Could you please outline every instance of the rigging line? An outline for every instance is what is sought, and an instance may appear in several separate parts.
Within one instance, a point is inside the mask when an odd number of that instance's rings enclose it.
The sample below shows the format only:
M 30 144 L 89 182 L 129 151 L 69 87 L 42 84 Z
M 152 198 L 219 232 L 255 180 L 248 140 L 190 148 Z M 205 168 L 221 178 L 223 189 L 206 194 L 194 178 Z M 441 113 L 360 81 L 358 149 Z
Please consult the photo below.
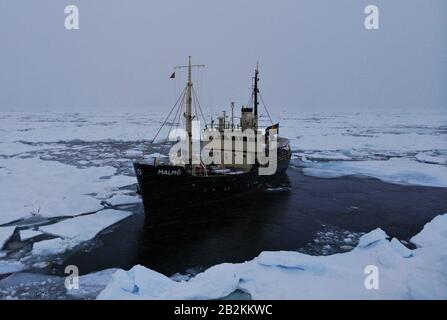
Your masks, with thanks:
M 251 104 L 255 102 L 253 102 L 253 98 L 254 84 L 252 83 L 251 82 L 250 87 L 251 92 L 250 97 L 248 103 L 246 107 L 250 107 Z
M 177 119 L 175 117 L 174 119 L 174 123 L 176 123 L 176 131 L 178 128 L 180 123 L 181 115 L 183 113 L 179 112 L 179 115 Z M 181 104 L 180 102 L 181 109 L 179 110 L 183 110 L 183 107 L 185 104 L 186 91 L 185 91 L 182 97 Z
M 172 130 L 174 124 L 176 120 L 178 115 L 181 114 L 180 109 L 182 109 L 183 105 L 184 97 L 186 93 L 185 94 L 185 90 L 183 95 L 182 96 L 182 100 L 181 98 L 182 103 L 178 104 L 177 110 L 174 117 L 173 122 L 171 122 L 170 128 L 168 132 L 167 136 L 164 142 L 164 144 L 166 144 L 169 138 L 169 135 Z
M 258 90 L 258 93 L 260 97 L 262 103 L 264 107 L 269 118 L 272 125 L 273 125 L 273 122 L 268 110 L 266 106 L 262 97 L 262 96 Z
M 204 122 L 205 129 L 209 128 L 208 127 L 208 124 L 207 124 L 205 116 L 202 108 L 201 107 L 199 100 L 197 100 L 197 101 L 201 115 Z
M 179 97 L 178 99 L 171 110 L 168 115 L 165 119 L 162 125 L 158 130 L 156 134 L 153 139 L 152 138 L 151 144 L 153 144 L 155 140 L 164 126 L 174 110 L 178 104 L 181 98 L 183 97 L 186 90 L 186 86 L 182 93 Z
M 204 122 L 205 128 L 207 128 L 207 125 L 205 117 L 202 109 L 198 98 L 194 88 L 193 86 L 193 95 L 200 111 L 202 118 Z
M 192 90 L 193 94 L 195 111 L 198 117 L 197 106 L 201 112 L 203 120 L 204 120 L 205 128 L 207 128 L 207 125 L 201 108 L 200 105 L 197 95 L 193 86 Z M 201 126 L 199 129 L 199 139 L 201 145 L 202 139 Z M 199 152 L 199 158 L 201 163 L 203 164 L 201 156 L 201 152 Z
M 195 115 L 198 116 L 197 106 L 198 104 L 198 100 L 193 86 L 192 88 L 193 103 L 194 105 Z M 201 127 L 199 127 L 199 140 L 201 144 Z M 199 158 L 201 163 L 202 162 L 201 155 L 201 153 L 199 153 Z
M 193 100 L 192 98 L 193 102 L 192 100 L 194 106 L 195 116 L 198 116 L 198 112 L 197 107 L 196 97 L 195 92 L 193 87 L 192 89 L 192 96 Z
M 193 90 L 192 89 L 193 93 L 193 97 L 195 106 L 196 113 L 198 117 L 199 115 L 199 113 L 197 111 L 197 106 L 198 106 L 200 113 L 200 114 L 205 122 L 205 126 L 206 126 L 206 122 L 204 116 L 203 117 L 203 112 L 200 105 L 199 100 L 196 93 L 194 89 L 194 87 L 192 88 Z
M 158 136 L 162 129 L 165 125 L 169 119 L 172 113 L 176 108 L 177 107 L 180 100 L 184 95 L 184 93 L 186 90 L 186 88 L 185 88 L 182 93 L 179 97 L 174 106 L 171 110 L 167 117 L 165 119 L 162 125 L 157 132 L 151 143 L 152 144 L 153 144 L 155 140 Z
M 180 122 L 182 112 L 178 112 L 183 109 L 184 102 L 184 98 L 186 94 L 186 92 L 183 96 L 182 102 L 177 110 L 176 114 L 174 118 L 174 121 L 172 125 L 175 123 L 176 123 L 176 129 L 175 129 L 177 132 Z M 168 135 L 167 140 L 169 137 L 169 132 Z M 178 113 L 178 118 L 177 116 Z M 172 126 L 171 127 L 172 129 Z
M 250 106 L 253 102 L 253 94 L 251 94 L 247 105 L 246 106 L 246 107 L 250 107 Z
M 180 123 L 181 116 L 181 113 L 180 111 L 178 119 L 176 123 L 176 129 L 177 131 Z M 182 104 L 183 106 L 183 103 Z

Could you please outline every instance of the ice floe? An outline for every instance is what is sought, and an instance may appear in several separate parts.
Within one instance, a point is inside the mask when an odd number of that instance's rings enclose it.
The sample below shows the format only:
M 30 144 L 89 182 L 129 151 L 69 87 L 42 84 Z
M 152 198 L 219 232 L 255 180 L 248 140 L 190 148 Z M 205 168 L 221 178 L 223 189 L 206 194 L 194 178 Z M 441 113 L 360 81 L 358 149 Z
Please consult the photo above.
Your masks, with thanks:
M 143 156 L 143 152 L 139 150 L 129 150 L 125 152 L 128 157 L 134 158 L 138 158 Z
M 41 231 L 28 229 L 29 230 L 22 230 L 19 232 L 21 241 L 25 241 L 36 237 L 42 235 L 42 233 Z
M 132 204 L 141 203 L 141 199 L 137 196 L 133 196 L 120 194 L 118 195 L 114 195 L 114 196 L 110 198 L 105 200 L 105 204 L 106 203 L 111 206 L 123 205 L 128 204 Z
M 52 161 L 47 161 L 36 158 L 22 159 L 14 158 L 4 159 L 0 158 L 0 178 L 2 182 L 0 186 L 0 225 L 13 221 L 37 215 L 45 217 L 70 216 L 96 211 L 102 208 L 101 199 L 96 199 L 91 195 L 99 195 L 104 197 L 111 191 L 123 186 L 135 183 L 135 177 L 115 175 L 116 169 L 112 167 L 93 167 L 82 169 Z
M 12 236 L 14 234 L 15 228 L 16 227 L 0 227 L 0 251 L 6 243 Z
M 18 261 L 10 260 L 0 260 L 0 275 L 12 273 L 22 271 L 24 268 L 25 270 L 25 265 Z
M 293 149 L 321 152 L 323 150 L 341 151 L 346 150 L 363 151 L 369 153 L 380 151 L 392 150 L 402 153 L 414 151 L 423 151 L 439 149 L 447 151 L 447 142 L 445 138 L 446 112 L 422 112 L 403 110 L 358 113 L 354 112 L 332 114 L 328 112 L 320 114 L 315 113 L 309 114 L 298 111 L 285 110 L 279 119 L 281 135 L 290 137 Z
M 68 239 L 55 238 L 55 239 L 46 240 L 34 243 L 33 242 L 32 254 L 39 256 L 46 256 L 63 254 L 68 250 L 72 248 L 70 240 Z
M 98 295 L 97 299 L 215 299 L 222 298 L 238 290 L 242 291 L 250 295 L 252 299 L 447 299 L 447 284 L 445 280 L 447 276 L 447 214 L 437 217 L 427 224 L 421 232 L 412 239 L 419 247 L 413 250 L 408 249 L 396 239 L 389 240 L 385 232 L 379 228 L 360 237 L 359 245 L 350 252 L 325 256 L 311 256 L 296 252 L 263 252 L 253 260 L 244 263 L 234 264 L 226 263 L 214 266 L 188 280 L 176 281 L 138 264 L 129 271 L 118 270 L 103 291 Z M 372 265 L 378 268 L 379 289 L 367 289 L 365 283 L 368 267 Z
M 411 238 L 411 242 L 420 247 L 434 247 L 439 246 L 440 243 L 446 242 L 447 238 L 447 215 L 442 215 L 436 217 L 430 222 L 425 225 L 422 231 L 418 234 Z
M 324 162 L 307 164 L 303 171 L 304 174 L 311 176 L 323 178 L 334 178 L 349 175 L 362 175 L 377 178 L 386 182 L 398 184 L 415 185 L 439 187 L 447 187 L 447 167 L 444 166 L 417 162 L 409 159 L 401 158 L 392 158 L 386 161 L 382 161 L 372 160 L 366 161 Z
M 67 294 L 77 299 L 94 299 L 106 286 L 110 281 L 114 273 L 120 269 L 112 268 L 92 273 L 85 275 L 79 277 L 79 287 L 76 289 L 67 289 Z
M 114 113 L 109 111 L 107 112 L 64 113 L 52 112 L 0 112 L 0 126 L 3 130 L 0 133 L 0 141 L 9 142 L 21 141 L 32 142 L 51 142 L 80 140 L 85 141 L 114 140 L 131 141 L 151 139 L 154 135 L 165 116 L 163 113 L 139 114 Z
M 388 182 L 418 184 L 432 186 L 446 186 L 447 142 L 445 128 L 447 121 L 447 114 L 443 112 L 393 112 L 389 111 L 369 113 L 311 114 L 300 114 L 289 111 L 281 119 L 281 135 L 285 136 L 290 138 L 295 157 L 301 160 L 306 174 L 325 178 L 335 178 L 348 174 L 359 174 L 376 177 Z M 390 161 L 385 160 L 398 157 L 402 158 L 402 162 Z M 418 162 L 426 165 L 418 166 Z M 437 179 L 438 174 L 443 177 Z M 400 177 L 401 172 L 404 176 Z
M 65 278 L 51 275 L 23 272 L 17 272 L 0 281 L 0 296 L 4 299 L 46 299 L 44 300 L 53 299 L 63 299 L 67 297 L 64 282 Z
M 382 229 L 378 228 L 360 237 L 358 247 L 362 248 L 366 248 L 378 242 L 378 241 L 387 239 L 387 235 Z
M 23 153 L 28 152 L 39 150 L 42 150 L 55 149 L 63 147 L 64 146 L 54 145 L 49 145 L 43 144 L 37 145 L 33 145 L 25 143 L 18 141 L 20 142 L 0 142 L 0 155 L 5 156 L 11 156 Z
M 402 257 L 407 258 L 412 256 L 413 255 L 412 250 L 409 249 L 398 240 L 399 239 L 393 238 L 390 243 L 394 250 L 400 254 L 401 254 Z
M 433 152 L 424 152 L 420 153 L 417 153 L 415 157 L 417 161 L 433 164 L 436 164 L 447 165 L 447 154 L 440 155 Z
M 92 240 L 98 233 L 107 228 L 126 218 L 132 214 L 131 212 L 109 209 L 100 211 L 100 212 L 67 219 L 57 223 L 40 227 L 39 230 L 48 234 L 59 237 L 54 239 L 47 240 L 34 243 L 32 251 L 33 255 L 44 256 L 59 254 L 63 253 L 86 241 Z

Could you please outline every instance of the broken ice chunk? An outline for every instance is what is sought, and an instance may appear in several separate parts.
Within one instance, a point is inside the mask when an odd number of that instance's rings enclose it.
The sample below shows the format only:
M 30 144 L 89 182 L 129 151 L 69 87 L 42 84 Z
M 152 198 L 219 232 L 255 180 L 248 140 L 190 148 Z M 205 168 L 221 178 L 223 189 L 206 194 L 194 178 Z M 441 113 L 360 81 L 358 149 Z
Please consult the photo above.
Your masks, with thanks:
M 15 228 L 16 227 L 0 227 L 0 248 L 1 250 L 6 243 L 12 236 L 14 234 Z
M 430 222 L 426 224 L 421 232 L 415 236 L 410 239 L 411 242 L 417 246 L 420 247 L 438 246 L 441 243 L 447 243 L 447 213 L 436 217 Z
M 36 230 L 21 230 L 20 233 L 20 237 L 21 241 L 25 241 L 38 236 L 43 234 L 41 233 L 43 232 Z
M 305 255 L 298 252 L 286 252 L 288 251 L 270 252 L 266 251 L 261 253 L 257 259 L 258 263 L 264 266 L 270 266 L 286 268 L 303 270 L 304 271 L 308 271 L 314 274 L 323 274 L 325 271 L 325 267 L 322 263 L 318 263 L 312 256 Z
M 40 227 L 40 230 L 49 234 L 60 237 L 55 239 L 34 243 L 32 253 L 36 255 L 40 255 L 44 256 L 63 253 L 66 251 L 75 247 L 83 242 L 91 240 L 99 233 L 103 230 L 130 216 L 131 212 L 107 209 L 96 213 L 68 219 L 62 221 L 51 225 Z
M 390 243 L 392 248 L 403 257 L 406 258 L 413 256 L 413 255 L 412 251 L 402 244 L 398 239 L 394 238 L 393 238 Z
M 381 240 L 386 240 L 388 237 L 386 233 L 385 233 L 382 229 L 378 228 L 360 237 L 358 247 L 365 248 Z

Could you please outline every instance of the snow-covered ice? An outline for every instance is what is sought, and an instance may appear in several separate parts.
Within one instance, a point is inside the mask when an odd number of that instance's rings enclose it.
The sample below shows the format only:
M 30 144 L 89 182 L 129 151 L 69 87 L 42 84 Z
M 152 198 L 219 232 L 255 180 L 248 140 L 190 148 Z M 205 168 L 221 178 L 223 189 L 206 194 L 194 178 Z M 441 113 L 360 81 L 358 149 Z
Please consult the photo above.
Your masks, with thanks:
M 34 230 L 29 229 L 25 230 L 22 230 L 19 232 L 21 241 L 25 241 L 36 237 L 42 235 L 42 232 L 38 230 Z
M 91 240 L 100 231 L 126 218 L 132 214 L 130 212 L 118 210 L 107 209 L 95 213 L 67 219 L 57 223 L 40 227 L 39 230 L 52 235 L 72 239 L 78 239 L 81 241 Z
M 446 242 L 447 236 L 447 215 L 442 215 L 436 217 L 430 222 L 425 225 L 422 231 L 418 234 L 411 238 L 411 242 L 420 247 L 437 247 L 441 243 Z
M 152 154 L 145 155 L 144 158 L 147 159 L 163 158 L 167 158 L 167 156 L 159 153 L 150 153 Z
M 141 203 L 141 199 L 137 196 L 132 196 L 128 195 L 118 194 L 119 195 L 115 195 L 110 198 L 105 200 L 106 203 L 111 206 L 115 206 L 119 205 L 130 204 Z
M 33 255 L 42 256 L 47 256 L 63 254 L 64 253 L 71 248 L 71 243 L 69 239 L 54 238 L 56 239 L 44 240 L 33 244 L 32 253 Z
M 114 140 L 121 141 L 129 141 L 148 140 L 152 138 L 166 116 L 162 113 L 141 114 L 137 113 L 132 114 L 126 113 L 114 113 L 109 111 L 107 112 L 64 113 L 52 112 L 0 112 L 0 126 L 3 130 L 0 131 L 0 141 L 5 142 L 15 142 L 19 141 L 32 142 L 53 142 L 79 140 L 86 141 Z M 2 152 L 0 146 L 0 154 L 4 154 Z
M 393 238 L 390 243 L 394 250 L 400 254 L 401 254 L 402 257 L 407 258 L 412 256 L 413 255 L 412 250 L 409 249 L 398 240 L 399 239 Z
M 128 150 L 127 152 L 126 150 L 126 155 L 132 158 L 138 158 L 143 156 L 143 152 L 139 150 Z
M 33 151 L 41 150 L 45 150 L 61 148 L 63 146 L 55 145 L 43 145 L 45 144 L 38 145 L 34 145 L 28 144 L 21 142 L 1 142 L 0 140 L 0 155 L 6 156 L 10 156 L 17 155 Z
M 43 232 L 60 238 L 57 238 L 34 243 L 32 251 L 34 255 L 38 255 L 45 256 L 55 254 L 60 254 L 86 241 L 92 240 L 98 233 L 124 219 L 131 215 L 131 213 L 126 211 L 107 209 L 97 213 L 66 219 L 57 223 L 38 228 Z
M 77 289 L 67 290 L 67 294 L 75 298 L 80 299 L 92 299 L 96 297 L 106 286 L 110 281 L 114 273 L 120 269 L 112 268 L 92 273 L 85 275 L 79 277 L 79 288 Z
M 446 154 L 442 155 L 437 155 L 433 153 L 435 152 L 422 152 L 415 155 L 416 160 L 422 162 L 432 164 L 436 164 L 447 165 L 447 156 Z
M 350 252 L 325 256 L 311 256 L 296 252 L 263 252 L 256 258 L 248 262 L 236 264 L 226 263 L 214 266 L 190 279 L 178 282 L 154 271 L 138 265 L 128 271 L 120 270 L 116 272 L 104 290 L 98 295 L 97 299 L 215 299 L 222 298 L 237 290 L 245 291 L 254 299 L 447 299 L 447 223 L 447 214 L 435 218 L 417 235 L 412 240 L 420 246 L 412 251 L 395 239 L 390 240 L 384 231 L 377 229 L 361 237 L 358 246 Z M 377 266 L 379 273 L 379 290 L 367 290 L 364 285 L 366 276 L 365 268 L 371 265 Z
M 0 260 L 0 275 L 5 274 L 7 274 L 21 271 L 21 270 L 25 269 L 25 265 L 18 261 L 8 260 Z
M 390 158 L 392 159 L 381 161 L 376 160 L 333 162 L 321 162 L 309 164 L 303 170 L 304 174 L 316 177 L 327 178 L 334 178 L 349 175 L 363 175 L 373 177 L 390 183 L 439 187 L 447 187 L 447 166 L 443 166 L 417 162 L 409 159 L 401 158 Z
M 327 112 L 323 114 L 313 113 L 303 113 L 298 110 L 294 111 L 288 110 L 279 113 L 280 131 L 281 135 L 290 138 L 293 149 L 313 153 L 320 153 L 324 151 L 331 151 L 355 157 L 359 151 L 372 156 L 376 153 L 386 153 L 390 151 L 396 154 L 404 154 L 409 152 L 439 150 L 444 154 L 447 149 L 447 142 L 445 138 L 445 127 L 447 119 L 446 111 L 412 111 L 395 109 L 373 112 L 357 112 L 333 113 Z
M 2 249 L 6 242 L 10 239 L 13 234 L 15 230 L 15 227 L 0 227 L 0 250 Z
M 372 245 L 381 240 L 385 240 L 388 236 L 382 229 L 378 228 L 362 236 L 359 240 L 359 242 L 358 247 L 365 248 Z
M 304 174 L 325 178 L 335 178 L 345 175 L 356 174 L 374 177 L 388 182 L 441 187 L 445 187 L 447 183 L 447 135 L 445 129 L 447 122 L 447 112 L 394 111 L 376 112 L 325 114 L 301 114 L 297 112 L 285 111 L 280 118 L 280 133 L 290 139 L 294 156 L 301 160 Z
M 112 167 L 93 167 L 82 169 L 52 161 L 41 160 L 36 158 L 22 159 L 12 158 L 4 159 L 0 158 L 0 178 L 2 182 L 0 188 L 0 224 L 2 224 L 36 215 L 45 217 L 70 216 L 96 211 L 102 208 L 101 200 L 94 198 L 91 194 L 102 194 L 127 185 L 135 183 L 135 178 L 128 176 L 115 176 L 116 169 Z
M 159 114 L 148 115 L 112 114 L 88 113 L 84 114 L 43 112 L 30 113 L 12 112 L 0 112 L 0 246 L 3 247 L 11 237 L 17 225 L 20 229 L 18 241 L 7 251 L 1 251 L 0 258 L 2 272 L 7 273 L 33 267 L 47 262 L 38 257 L 59 254 L 95 237 L 99 232 L 127 217 L 131 213 L 114 210 L 104 210 L 103 201 L 109 199 L 114 205 L 136 203 L 138 198 L 124 195 L 122 188 L 127 186 L 126 195 L 133 191 L 127 187 L 135 184 L 136 180 L 132 175 L 130 155 L 141 154 L 140 143 L 123 143 L 123 141 L 142 141 L 151 136 L 163 117 Z M 50 239 L 48 233 L 54 234 L 57 238 Z M 40 225 L 44 232 L 35 230 Z M 129 149 L 133 149 L 134 153 L 125 153 Z M 26 241 L 31 242 L 32 246 L 22 243 Z M 61 221 L 65 217 L 70 219 Z
M 131 159 L 142 156 L 149 161 L 160 155 L 155 147 L 147 156 L 143 152 L 164 119 L 165 114 L 94 113 L 0 112 L 0 225 L 32 217 L 29 221 L 40 218 L 71 217 L 65 220 L 44 220 L 50 225 L 38 227 L 44 232 L 53 234 L 56 238 L 36 242 L 37 230 L 19 230 L 21 241 L 30 240 L 33 244 L 30 254 L 45 256 L 63 253 L 81 243 L 92 239 L 102 230 L 118 221 L 121 214 L 111 214 L 109 218 L 97 220 L 106 212 L 102 204 L 115 206 L 140 202 L 139 198 L 117 189 L 136 183 L 132 173 Z M 355 248 L 359 234 L 353 241 L 342 232 L 339 236 L 347 253 L 322 257 L 312 257 L 296 252 L 265 252 L 253 260 L 243 264 L 224 264 L 213 267 L 187 281 L 175 281 L 143 267 L 136 267 L 130 272 L 119 270 L 99 298 L 221 298 L 237 290 L 242 290 L 250 294 L 252 298 L 393 298 L 445 298 L 446 240 L 445 215 L 426 225 L 423 231 L 411 240 L 419 247 L 411 251 L 395 238 L 389 240 L 384 232 L 379 229 L 360 238 L 359 245 Z M 316 114 L 302 114 L 290 111 L 277 112 L 281 135 L 290 138 L 294 157 L 293 166 L 306 174 L 323 178 L 334 178 L 346 175 L 364 175 L 392 183 L 447 187 L 447 141 L 446 136 L 447 112 L 395 112 Z M 363 268 L 366 263 L 377 264 L 382 271 L 381 290 L 376 292 L 363 290 Z M 10 259 L 11 253 L 3 250 L 0 254 L 0 273 L 16 272 L 26 268 L 25 263 Z M 0 245 L 4 245 L 13 234 L 15 228 L 2 226 L 0 230 Z M 322 250 L 314 250 L 319 254 L 330 254 L 332 242 L 322 241 Z M 110 272 L 100 279 L 108 279 Z M 396 279 L 391 285 L 389 279 Z M 75 217 L 87 213 L 93 214 Z

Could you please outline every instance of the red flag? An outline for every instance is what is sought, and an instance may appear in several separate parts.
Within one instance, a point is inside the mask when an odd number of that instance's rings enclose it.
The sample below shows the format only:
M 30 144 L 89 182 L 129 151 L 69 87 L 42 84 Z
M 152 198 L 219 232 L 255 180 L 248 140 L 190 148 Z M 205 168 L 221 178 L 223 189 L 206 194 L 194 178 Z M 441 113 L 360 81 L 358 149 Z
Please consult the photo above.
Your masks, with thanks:
M 176 77 L 175 73 L 174 71 L 170 77 L 170 79 L 175 79 L 175 75 Z

